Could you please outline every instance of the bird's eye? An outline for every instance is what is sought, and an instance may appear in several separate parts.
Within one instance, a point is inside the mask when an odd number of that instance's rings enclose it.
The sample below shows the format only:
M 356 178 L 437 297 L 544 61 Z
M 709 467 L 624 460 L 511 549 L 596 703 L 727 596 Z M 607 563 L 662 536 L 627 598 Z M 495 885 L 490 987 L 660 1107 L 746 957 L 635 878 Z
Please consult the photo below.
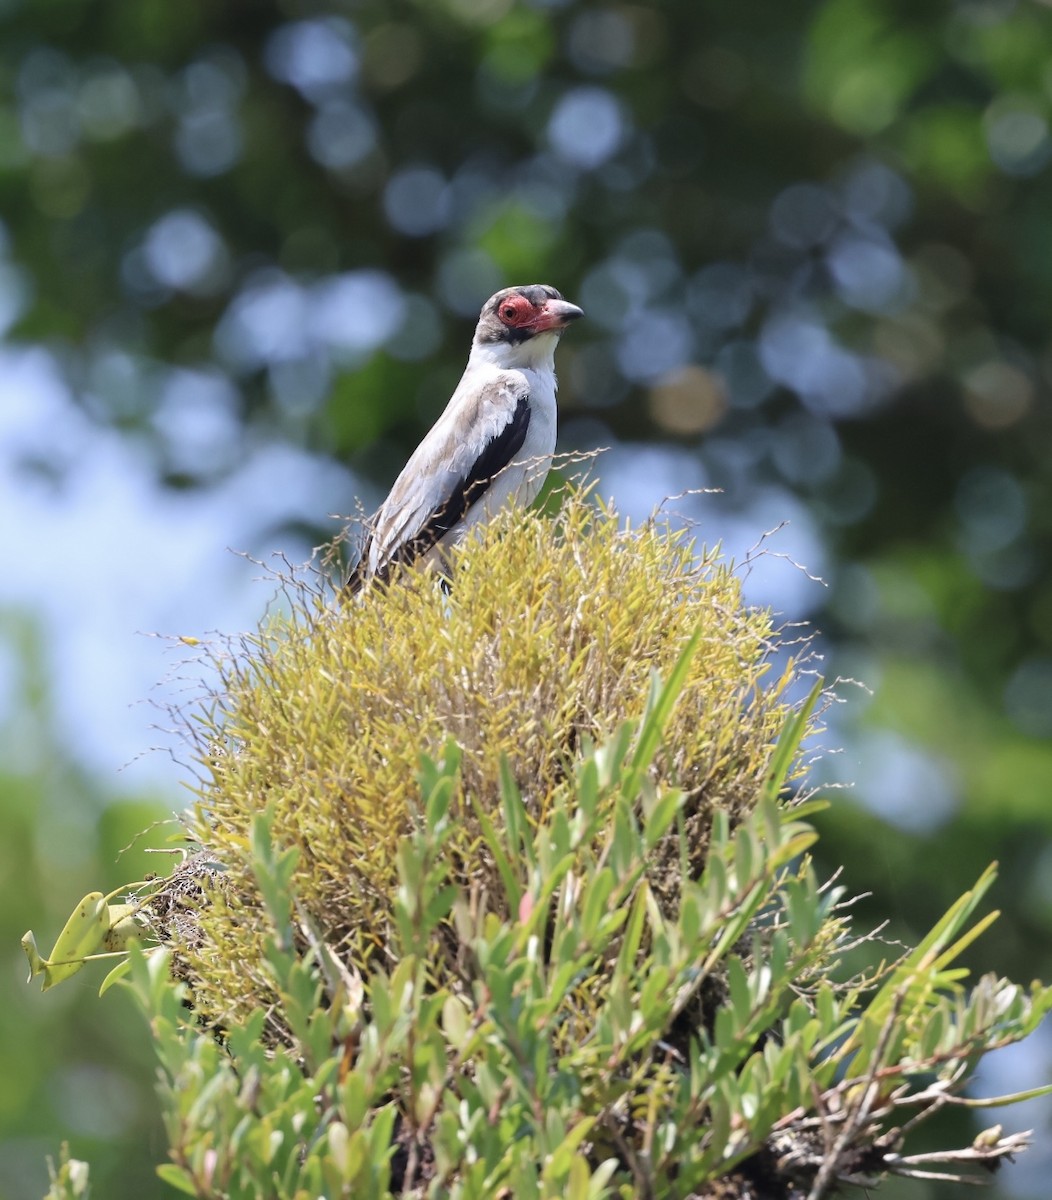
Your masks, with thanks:
M 506 305 L 502 311 L 502 317 L 508 320 L 513 319 L 516 315 L 516 308 L 510 305 Z

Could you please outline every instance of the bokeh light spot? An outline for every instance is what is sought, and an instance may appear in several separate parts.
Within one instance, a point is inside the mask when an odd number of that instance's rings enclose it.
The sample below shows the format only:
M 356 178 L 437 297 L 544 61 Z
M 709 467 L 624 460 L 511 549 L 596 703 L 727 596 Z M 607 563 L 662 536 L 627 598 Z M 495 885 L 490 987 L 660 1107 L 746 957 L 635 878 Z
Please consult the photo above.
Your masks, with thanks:
M 916 832 L 934 831 L 952 817 L 958 802 L 958 784 L 950 764 L 894 732 L 880 731 L 863 735 L 856 743 L 860 774 L 865 780 L 865 790 L 860 794 L 867 807 L 899 828 Z
M 649 382 L 680 367 L 689 360 L 693 352 L 693 336 L 688 322 L 681 312 L 668 310 L 651 310 L 641 313 L 628 322 L 617 350 L 617 358 L 623 374 L 632 381 Z
M 303 288 L 281 272 L 267 271 L 253 278 L 235 298 L 219 322 L 215 336 L 216 346 L 221 358 L 236 370 L 249 371 L 269 363 L 303 357 L 307 348 L 305 326 L 307 319 L 307 300 Z
M 728 408 L 722 380 L 715 374 L 696 364 L 688 364 L 659 379 L 649 393 L 648 401 L 651 415 L 657 424 L 670 433 L 680 436 L 695 436 L 705 432 L 718 422 Z
M 310 332 L 312 337 L 332 350 L 355 354 L 372 351 L 396 333 L 402 324 L 405 309 L 401 291 L 393 279 L 383 271 L 363 270 L 343 274 L 320 282 L 310 292 Z
M 751 276 L 747 269 L 735 263 L 719 262 L 704 268 L 695 275 L 688 286 L 687 301 L 690 312 L 700 323 L 710 329 L 725 330 L 739 326 L 747 320 L 753 304 L 753 288 Z
M 477 318 L 483 302 L 508 282 L 502 279 L 500 271 L 489 255 L 481 249 L 457 249 L 444 256 L 438 270 L 437 289 L 442 300 L 452 311 L 465 318 Z
M 584 169 L 595 169 L 614 155 L 624 140 L 626 130 L 619 103 L 612 93 L 603 88 L 587 86 L 573 89 L 565 94 L 556 105 L 548 124 L 548 139 L 555 153 L 566 162 Z
M 1052 736 L 1052 657 L 1045 655 L 1036 655 L 1025 660 L 1014 672 L 1005 687 L 1004 706 L 1007 714 L 1020 731 L 1030 736 L 1044 738 Z
M 827 258 L 827 262 L 838 292 L 845 303 L 854 308 L 873 313 L 889 312 L 901 307 L 909 297 L 907 286 L 909 276 L 898 250 L 889 240 L 850 234 L 837 239 L 830 248 Z
M 1027 514 L 1026 500 L 1021 486 L 1011 474 L 998 468 L 983 466 L 969 471 L 959 483 L 954 496 L 954 507 L 961 525 L 959 544 L 971 554 L 986 554 L 1003 549 L 1018 539 L 1025 529 Z
M 143 248 L 145 264 L 156 281 L 163 286 L 178 290 L 194 290 L 208 282 L 227 261 L 225 244 L 210 223 L 198 213 L 191 210 L 181 209 L 168 213 L 153 225 L 147 233 Z
M 368 156 L 376 146 L 376 131 L 374 119 L 357 104 L 345 99 L 339 98 L 323 102 L 309 123 L 307 133 L 308 148 L 315 160 L 331 170 L 341 170 L 354 166 Z
M 364 43 L 363 73 L 370 84 L 383 90 L 396 88 L 407 82 L 418 71 L 424 56 L 424 46 L 418 30 L 410 24 L 391 22 L 376 27 L 369 32 Z
M 175 139 L 176 151 L 185 170 L 190 174 L 206 177 L 222 174 L 233 166 L 241 156 L 242 138 L 239 125 L 231 113 L 221 109 L 200 109 L 187 114 L 180 120 Z
M 757 408 L 774 391 L 774 384 L 761 363 L 754 344 L 748 341 L 742 340 L 728 343 L 719 351 L 714 366 L 726 382 L 726 392 L 732 407 L 743 409 Z
M 175 369 L 169 372 L 160 390 L 158 403 L 150 422 L 161 436 L 166 455 L 166 466 L 169 471 L 200 479 L 219 474 L 235 465 L 241 439 L 240 402 L 237 390 L 226 376 L 214 370 Z
M 786 481 L 813 487 L 831 477 L 840 465 L 840 444 L 833 425 L 827 420 L 809 413 L 797 412 L 782 420 L 773 432 L 771 458 Z
M 97 141 L 108 141 L 118 138 L 142 123 L 145 115 L 138 88 L 132 75 L 115 64 L 107 64 L 89 71 L 79 87 L 77 106 L 80 122 L 86 134 Z
M 977 424 L 988 429 L 1004 429 L 1021 420 L 1031 409 L 1034 399 L 1034 385 L 1024 372 L 1006 362 L 992 360 L 981 364 L 967 373 L 964 379 L 965 391 L 965 403 L 968 411 Z
M 438 170 L 430 167 L 417 166 L 406 168 L 392 175 L 386 186 L 383 198 L 384 212 L 392 226 L 401 233 L 415 237 L 427 236 L 443 228 L 449 219 L 450 205 L 446 180 Z
M 403 314 L 401 326 L 387 343 L 387 350 L 395 358 L 412 362 L 424 360 L 434 354 L 441 346 L 443 331 L 441 318 L 433 302 L 425 295 L 411 294 L 403 297 Z
M 805 183 L 792 185 L 781 192 L 772 203 L 770 217 L 772 230 L 777 238 L 786 245 L 799 249 L 807 249 L 825 242 L 837 227 L 839 217 L 836 199 L 828 188 L 815 184 Z
M 998 97 L 984 116 L 984 128 L 990 156 L 999 168 L 1008 175 L 1026 177 L 1037 174 L 1052 158 L 1052 141 L 1049 136 L 1048 122 L 1043 112 L 1024 100 L 1013 97 Z
M 272 77 L 293 86 L 309 99 L 316 100 L 347 83 L 355 76 L 358 65 L 357 55 L 352 45 L 353 29 L 349 22 L 336 18 L 302 20 L 286 24 L 275 31 L 268 40 L 264 52 L 264 62 Z
M 769 375 L 797 391 L 806 404 L 815 411 L 832 415 L 847 415 L 865 410 L 869 405 L 868 381 L 862 363 L 852 354 L 838 345 L 823 322 L 801 313 L 786 313 L 772 318 L 764 327 L 760 340 L 760 360 Z

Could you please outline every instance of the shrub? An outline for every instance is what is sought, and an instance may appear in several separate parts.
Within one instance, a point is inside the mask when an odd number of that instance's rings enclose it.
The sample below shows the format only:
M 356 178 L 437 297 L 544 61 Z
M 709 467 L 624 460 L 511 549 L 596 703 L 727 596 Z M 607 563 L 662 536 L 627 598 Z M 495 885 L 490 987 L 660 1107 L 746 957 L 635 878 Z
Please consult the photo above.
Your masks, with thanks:
M 172 1159 L 159 1172 L 180 1191 L 199 1197 L 666 1197 L 819 1197 L 843 1181 L 873 1187 L 888 1173 L 915 1175 L 998 1161 L 1026 1143 L 994 1130 L 962 1150 L 906 1156 L 905 1136 L 928 1116 L 956 1103 L 980 1053 L 1026 1035 L 1052 1003 L 1052 992 L 984 978 L 968 995 L 953 961 L 988 921 L 971 921 L 992 876 L 989 871 L 917 948 L 859 980 L 837 974 L 844 948 L 858 946 L 836 889 L 818 884 L 808 857 L 814 803 L 794 794 L 818 688 L 805 698 L 798 662 L 771 673 L 778 636 L 769 614 L 744 607 L 734 571 L 655 521 L 633 530 L 580 494 L 568 497 L 555 520 L 533 513 L 500 519 L 457 552 L 450 592 L 427 573 L 407 572 L 340 609 L 321 592 L 290 585 L 291 610 L 216 657 L 221 688 L 193 727 L 201 776 L 188 830 L 198 853 L 140 895 L 137 918 L 163 945 L 128 951 L 128 979 L 153 1024 Z
M 448 594 L 427 572 L 402 572 L 393 586 L 335 611 L 325 596 L 298 595 L 291 612 L 216 661 L 221 682 L 216 706 L 195 727 L 198 760 L 207 767 L 191 823 L 191 838 L 227 866 L 223 899 L 202 915 L 199 945 L 184 955 L 199 1011 L 224 1024 L 267 996 L 259 903 L 245 856 L 253 818 L 266 807 L 276 840 L 300 851 L 296 894 L 323 938 L 360 971 L 390 964 L 398 855 L 417 818 L 419 755 L 437 756 L 451 737 L 460 752 L 451 835 L 444 847 L 452 882 L 471 891 L 502 920 L 512 915 L 486 832 L 502 811 L 502 789 L 520 794 L 530 823 L 545 822 L 590 745 L 607 742 L 639 716 L 653 675 L 667 679 L 689 644 L 680 693 L 648 768 L 647 789 L 655 794 L 681 789 L 684 859 L 678 835 L 665 836 L 653 849 L 648 869 L 655 895 L 674 897 L 683 871 L 695 877 L 704 863 L 712 813 L 722 810 L 733 828 L 755 807 L 776 738 L 792 708 L 786 690 L 797 674 L 792 664 L 779 679 L 766 681 L 774 635 L 770 615 L 742 606 L 739 580 L 727 566 L 653 522 L 631 531 L 620 528 L 615 516 L 576 496 L 563 506 L 556 525 L 539 514 L 498 521 L 458 556 L 455 585 Z M 436 981 L 444 980 L 456 943 L 431 947 Z M 612 818 L 612 792 L 598 799 L 597 837 Z

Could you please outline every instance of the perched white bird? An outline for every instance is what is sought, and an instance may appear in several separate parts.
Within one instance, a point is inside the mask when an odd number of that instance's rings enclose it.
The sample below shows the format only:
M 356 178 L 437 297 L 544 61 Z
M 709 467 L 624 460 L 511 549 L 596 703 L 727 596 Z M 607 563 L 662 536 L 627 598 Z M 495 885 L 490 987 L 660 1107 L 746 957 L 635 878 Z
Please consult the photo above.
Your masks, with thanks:
M 393 565 L 433 561 L 478 522 L 488 520 L 506 503 L 527 505 L 537 496 L 550 467 L 556 443 L 556 380 L 553 355 L 562 330 L 584 312 L 563 299 L 557 290 L 545 284 L 506 288 L 490 298 L 482 308 L 465 373 L 445 409 L 406 464 L 370 525 L 361 558 L 348 579 L 346 591 L 354 594 L 370 579 L 386 580 Z

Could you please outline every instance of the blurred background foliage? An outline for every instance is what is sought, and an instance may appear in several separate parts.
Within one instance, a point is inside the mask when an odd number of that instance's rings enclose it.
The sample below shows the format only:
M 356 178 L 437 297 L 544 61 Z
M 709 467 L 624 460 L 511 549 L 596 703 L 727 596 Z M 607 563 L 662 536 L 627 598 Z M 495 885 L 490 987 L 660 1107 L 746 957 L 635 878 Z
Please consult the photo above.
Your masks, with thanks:
M 3 775 L 4 1072 L 0 1073 L 0 1194 L 18 1200 L 44 1192 L 43 1154 L 65 1137 L 94 1164 L 102 1196 L 161 1194 L 147 1173 L 164 1148 L 151 1121 L 149 1048 L 117 998 L 93 1002 L 90 980 L 42 998 L 25 990 L 16 941 L 26 926 L 58 925 L 83 891 L 137 875 L 116 851 L 174 799 L 177 774 L 117 784 L 121 718 L 100 719 L 121 678 L 124 701 L 164 672 L 152 642 L 124 645 L 129 630 L 251 623 L 266 598 L 230 599 L 252 571 L 222 548 L 303 555 L 339 528 L 327 515 L 377 500 L 456 383 L 480 302 L 506 283 L 551 281 L 588 312 L 560 349 L 562 449 L 611 448 L 600 460 L 601 487 L 633 518 L 684 488 L 720 488 L 719 494 L 684 497 L 675 507 L 738 555 L 786 519 L 770 546 L 824 577 L 826 589 L 774 559 L 754 563 L 755 599 L 817 627 L 826 672 L 861 680 L 832 716 L 824 779 L 855 784 L 824 819 L 823 855 L 854 891 L 873 890 L 860 921 L 893 913 L 892 936 L 921 932 L 993 857 L 1000 858 L 1002 922 L 973 952 L 975 968 L 1052 978 L 1052 572 L 1052 132 L 1052 10 L 1036 0 L 594 3 L 548 0 L 239 4 L 206 0 L 5 0 L 0 6 L 0 446 Z M 1052 1141 L 1048 1106 L 1023 1113 L 1045 1145 L 998 1181 L 1003 1195 L 1046 1196 Z M 1052 1043 L 1038 1040 L 985 1072 L 991 1088 L 1032 1086 L 1052 1076 Z

